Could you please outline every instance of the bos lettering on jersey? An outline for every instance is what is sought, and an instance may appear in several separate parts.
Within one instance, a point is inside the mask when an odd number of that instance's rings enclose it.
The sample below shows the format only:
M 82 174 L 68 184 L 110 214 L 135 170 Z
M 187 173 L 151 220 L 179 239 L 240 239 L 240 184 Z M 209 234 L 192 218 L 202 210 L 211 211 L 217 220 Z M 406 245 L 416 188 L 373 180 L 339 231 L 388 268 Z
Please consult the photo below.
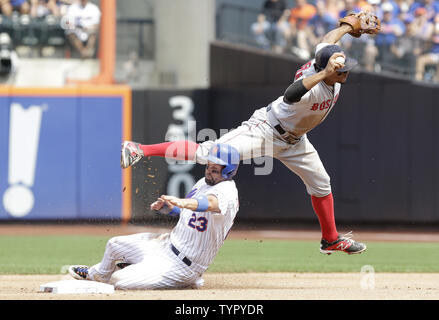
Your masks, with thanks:
M 320 103 L 315 103 L 312 105 L 310 110 L 315 111 L 319 110 L 322 111 L 331 107 L 332 103 L 332 102 L 336 103 L 339 95 L 338 92 L 334 98 L 335 99 L 329 99 Z

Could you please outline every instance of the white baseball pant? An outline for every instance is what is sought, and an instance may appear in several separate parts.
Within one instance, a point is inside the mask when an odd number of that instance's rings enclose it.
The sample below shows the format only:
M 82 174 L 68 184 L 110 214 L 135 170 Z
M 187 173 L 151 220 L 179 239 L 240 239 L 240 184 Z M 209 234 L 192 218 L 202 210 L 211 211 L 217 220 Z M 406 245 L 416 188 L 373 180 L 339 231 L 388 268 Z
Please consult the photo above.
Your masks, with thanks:
M 284 140 L 270 122 L 267 116 L 266 107 L 256 110 L 249 120 L 244 122 L 237 128 L 227 133 L 215 141 L 208 141 L 201 143 L 197 150 L 196 161 L 202 164 L 207 162 L 202 158 L 207 155 L 209 150 L 213 143 L 226 143 L 231 145 L 237 149 L 241 155 L 241 160 L 244 160 L 266 156 L 280 160 L 286 166 L 300 177 L 304 183 L 309 194 L 318 197 L 323 197 L 331 193 L 330 178 L 325 169 L 315 148 L 310 142 L 305 134 L 298 142 L 293 145 Z
M 104 255 L 102 261 L 89 269 L 89 277 L 91 280 L 108 283 L 114 285 L 116 289 L 128 290 L 141 289 L 174 289 L 192 287 L 197 288 L 203 284 L 202 274 L 195 271 L 187 265 L 171 251 L 169 238 L 169 234 L 140 233 L 132 235 L 113 237 L 107 243 Z M 122 262 L 131 263 L 131 265 L 116 271 L 116 262 Z

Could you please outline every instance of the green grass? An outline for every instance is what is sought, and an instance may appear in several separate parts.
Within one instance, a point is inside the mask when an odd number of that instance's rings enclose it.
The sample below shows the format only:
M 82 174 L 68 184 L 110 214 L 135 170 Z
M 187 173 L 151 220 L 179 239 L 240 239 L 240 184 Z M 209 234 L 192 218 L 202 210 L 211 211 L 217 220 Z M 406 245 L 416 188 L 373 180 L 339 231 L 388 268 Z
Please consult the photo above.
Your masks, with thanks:
M 76 236 L 0 236 L 0 274 L 60 274 L 62 266 L 74 264 L 85 264 L 91 265 L 99 262 L 103 254 L 106 242 L 110 237 L 94 236 L 85 236 L 80 235 Z
M 228 239 L 223 246 L 209 269 L 209 272 L 359 272 L 362 266 L 367 265 L 373 266 L 376 272 L 439 272 L 439 244 L 435 243 L 367 242 L 368 250 L 360 255 L 347 255 L 343 253 L 337 253 L 329 256 L 320 254 L 318 249 L 319 245 L 318 241 L 250 240 L 242 240 Z M 101 260 L 108 237 L 96 236 L 82 236 L 0 236 L 0 274 L 59 274 L 63 266 L 73 264 L 80 264 L 93 265 Z
M 348 255 L 342 252 L 326 255 L 319 253 L 319 241 L 295 241 L 273 240 L 268 241 L 246 240 L 227 240 L 209 270 L 213 271 L 234 272 L 359 272 L 362 266 L 367 265 L 373 266 L 376 272 L 439 272 L 439 243 L 411 243 L 389 242 L 367 242 L 367 251 L 358 255 Z

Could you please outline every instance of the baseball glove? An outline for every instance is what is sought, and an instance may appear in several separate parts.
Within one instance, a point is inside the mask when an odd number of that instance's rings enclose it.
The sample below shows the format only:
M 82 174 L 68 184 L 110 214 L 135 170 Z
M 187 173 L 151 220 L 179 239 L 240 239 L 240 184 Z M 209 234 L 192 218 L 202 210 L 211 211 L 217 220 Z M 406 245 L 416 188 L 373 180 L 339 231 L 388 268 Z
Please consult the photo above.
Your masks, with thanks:
M 381 24 L 380 20 L 376 15 L 371 12 L 367 11 L 362 11 L 358 13 L 352 13 L 344 17 L 339 20 L 339 25 L 346 24 L 350 25 L 353 29 L 349 34 L 353 36 L 359 38 L 363 33 L 372 34 L 377 34 L 380 30 Z

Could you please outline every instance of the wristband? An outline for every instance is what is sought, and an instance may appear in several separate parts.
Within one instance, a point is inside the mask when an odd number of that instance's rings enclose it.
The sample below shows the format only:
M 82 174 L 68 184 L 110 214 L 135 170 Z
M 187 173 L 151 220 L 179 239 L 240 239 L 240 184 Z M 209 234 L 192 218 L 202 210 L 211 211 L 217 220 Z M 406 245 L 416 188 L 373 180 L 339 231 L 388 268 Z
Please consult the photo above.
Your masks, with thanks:
M 207 211 L 208 207 L 209 207 L 209 203 L 207 197 L 203 195 L 192 198 L 198 201 L 198 205 L 195 211 L 202 212 Z
M 174 206 L 172 210 L 170 210 L 168 206 L 165 203 L 162 208 L 160 210 L 156 210 L 157 213 L 167 215 L 174 216 L 178 216 L 181 212 L 181 208 Z
M 181 208 L 180 208 L 176 206 L 175 205 L 171 211 L 170 211 L 169 215 L 172 216 L 178 216 L 181 212 Z

